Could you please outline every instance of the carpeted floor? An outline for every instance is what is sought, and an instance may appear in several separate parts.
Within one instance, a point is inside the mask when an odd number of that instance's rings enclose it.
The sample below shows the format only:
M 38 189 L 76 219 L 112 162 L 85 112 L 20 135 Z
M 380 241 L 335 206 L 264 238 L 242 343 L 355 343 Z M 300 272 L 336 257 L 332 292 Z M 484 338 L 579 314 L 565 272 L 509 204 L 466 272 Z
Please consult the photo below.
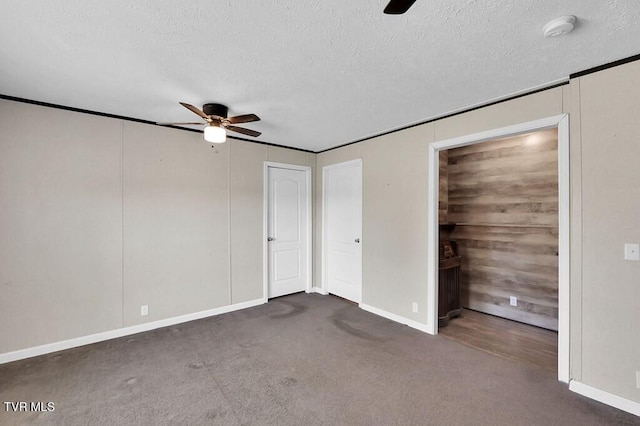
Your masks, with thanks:
M 276 299 L 262 306 L 0 366 L 0 401 L 54 401 L 56 411 L 33 413 L 0 411 L 0 424 L 119 425 L 205 424 L 304 425 L 328 424 L 335 425 L 577 425 L 640 424 L 639 418 L 572 393 L 548 371 L 531 365 L 500 358 L 440 337 L 433 337 L 366 312 L 338 298 L 304 293 Z

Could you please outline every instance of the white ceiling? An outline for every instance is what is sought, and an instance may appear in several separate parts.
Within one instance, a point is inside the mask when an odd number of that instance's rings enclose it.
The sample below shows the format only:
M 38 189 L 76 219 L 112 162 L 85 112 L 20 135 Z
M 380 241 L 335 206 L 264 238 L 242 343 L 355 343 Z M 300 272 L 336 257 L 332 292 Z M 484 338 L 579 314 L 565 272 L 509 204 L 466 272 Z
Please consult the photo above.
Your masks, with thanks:
M 636 0 L 528 0 L 418 0 L 406 14 L 393 16 L 381 13 L 388 0 L 265 0 L 259 1 L 237 0 L 75 0 L 55 1 L 34 0 L 0 2 L 0 94 L 153 121 L 192 121 L 196 116 L 178 104 L 178 100 L 200 106 L 207 101 L 228 104 L 231 115 L 257 113 L 263 121 L 245 126 L 264 132 L 259 141 L 318 151 L 565 80 L 570 74 L 640 53 L 640 2 Z M 569 13 L 578 17 L 576 31 L 556 39 L 544 39 L 541 28 L 550 20 Z

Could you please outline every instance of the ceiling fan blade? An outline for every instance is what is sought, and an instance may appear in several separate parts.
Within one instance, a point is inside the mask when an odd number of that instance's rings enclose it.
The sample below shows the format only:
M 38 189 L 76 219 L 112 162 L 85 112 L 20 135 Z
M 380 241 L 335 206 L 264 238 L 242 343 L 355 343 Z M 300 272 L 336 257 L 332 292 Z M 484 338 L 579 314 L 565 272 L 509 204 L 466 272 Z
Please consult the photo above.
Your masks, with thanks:
M 384 14 L 403 14 L 414 4 L 416 0 L 390 0 L 390 1 L 384 10 Z
M 186 125 L 203 125 L 208 123 L 202 122 L 190 122 L 172 123 L 156 122 L 157 125 L 167 126 Z
M 204 119 L 208 121 L 210 121 L 211 120 L 209 116 L 207 115 L 202 111 L 196 107 L 187 103 L 179 102 L 181 105 L 198 115 Z
M 231 131 L 243 134 L 254 137 L 257 137 L 261 135 L 261 132 L 258 132 L 253 130 L 235 126 L 231 125 L 227 126 L 225 126 L 225 128 Z
M 257 115 L 253 114 L 248 114 L 244 115 L 237 116 L 231 117 L 229 117 L 228 120 L 231 124 L 247 123 L 251 122 L 260 121 L 260 119 Z

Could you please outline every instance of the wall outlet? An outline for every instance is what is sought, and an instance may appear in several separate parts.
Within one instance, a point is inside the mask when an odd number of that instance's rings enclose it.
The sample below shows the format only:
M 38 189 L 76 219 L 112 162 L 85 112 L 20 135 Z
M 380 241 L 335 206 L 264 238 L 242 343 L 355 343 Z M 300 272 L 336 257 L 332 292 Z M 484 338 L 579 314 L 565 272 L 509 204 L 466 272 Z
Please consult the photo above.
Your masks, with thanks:
M 640 388 L 640 371 L 636 371 L 636 385 L 639 390 Z
M 418 311 L 418 303 L 414 302 L 412 304 L 412 309 L 413 313 L 417 313 Z
M 140 315 L 143 316 L 147 316 L 149 312 L 148 311 L 148 305 L 141 305 L 140 311 Z
M 517 306 L 517 297 L 515 296 L 510 296 L 510 305 L 513 306 Z
M 640 261 L 640 245 L 638 244 L 625 244 L 624 249 L 625 247 L 625 260 Z

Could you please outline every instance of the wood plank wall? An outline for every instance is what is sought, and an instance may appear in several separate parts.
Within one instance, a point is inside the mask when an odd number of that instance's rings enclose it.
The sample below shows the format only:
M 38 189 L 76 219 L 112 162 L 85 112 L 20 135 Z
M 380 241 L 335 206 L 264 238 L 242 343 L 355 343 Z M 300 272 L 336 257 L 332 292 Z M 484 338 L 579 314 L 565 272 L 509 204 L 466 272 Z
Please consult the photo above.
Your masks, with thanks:
M 448 172 L 447 174 L 448 166 L 448 150 L 444 150 L 439 152 L 439 198 L 438 202 L 439 208 L 439 223 L 447 223 L 448 219 Z
M 449 150 L 446 174 L 448 185 L 447 197 L 448 203 L 447 220 L 457 224 L 452 236 L 459 244 L 463 262 L 461 273 L 463 306 L 475 310 L 550 329 L 557 330 L 558 307 L 558 220 L 557 129 L 546 131 Z M 510 306 L 509 296 L 518 297 L 518 307 Z

